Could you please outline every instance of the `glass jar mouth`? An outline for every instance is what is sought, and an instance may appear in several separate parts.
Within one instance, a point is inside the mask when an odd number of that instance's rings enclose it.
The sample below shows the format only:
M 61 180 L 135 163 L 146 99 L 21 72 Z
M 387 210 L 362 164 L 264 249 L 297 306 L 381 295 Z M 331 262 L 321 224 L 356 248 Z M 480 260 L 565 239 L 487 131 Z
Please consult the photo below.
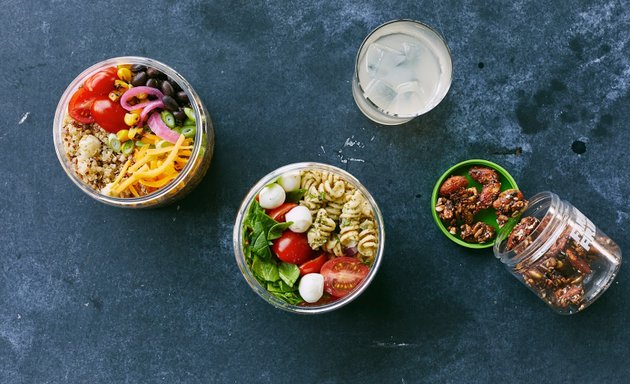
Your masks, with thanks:
M 337 167 L 317 162 L 304 162 L 290 164 L 279 168 L 262 177 L 249 191 L 245 197 L 238 211 L 233 231 L 233 242 L 234 254 L 239 268 L 245 279 L 254 292 L 267 302 L 275 307 L 292 313 L 305 314 L 317 314 L 329 312 L 344 306 L 350 303 L 364 292 L 373 280 L 380 266 L 385 244 L 385 236 L 383 219 L 381 211 L 370 193 L 356 178 L 349 173 Z M 378 229 L 378 249 L 373 264 L 363 282 L 348 295 L 333 302 L 319 306 L 302 306 L 289 304 L 273 296 L 260 284 L 251 271 L 246 262 L 243 250 L 243 225 L 251 203 L 262 188 L 284 173 L 292 171 L 299 171 L 313 169 L 339 174 L 361 191 L 372 207 L 376 224 Z
M 369 106 L 379 113 L 393 121 L 383 123 L 389 125 L 393 125 L 402 123 L 427 113 L 436 107 L 446 96 L 452 84 L 453 68 L 452 54 L 447 42 L 443 35 L 433 27 L 423 22 L 411 19 L 394 19 L 381 24 L 373 29 L 364 39 L 358 49 L 355 59 L 355 65 L 353 79 L 353 84 L 357 89 L 357 91 Z M 384 28 L 399 23 L 407 23 L 426 30 L 433 34 L 444 46 L 448 55 L 448 73 L 447 84 L 436 99 L 425 107 L 421 112 L 405 114 L 403 113 L 397 114 L 393 114 L 386 111 L 381 107 L 377 105 L 369 98 L 365 97 L 365 90 L 359 79 L 359 70 L 360 62 L 364 48 L 376 33 Z
M 203 147 L 202 136 L 207 130 L 209 116 L 198 95 L 187 80 L 171 67 L 159 61 L 150 58 L 137 56 L 124 56 L 107 59 L 90 66 L 75 77 L 65 90 L 60 99 L 56 110 L 53 125 L 53 138 L 57 157 L 66 174 L 76 186 L 92 198 L 110 205 L 121 207 L 136 207 L 149 206 L 170 194 L 185 180 L 191 176 L 191 172 L 195 169 L 195 163 L 200 156 Z M 154 192 L 145 196 L 124 198 L 108 196 L 90 187 L 77 176 L 75 171 L 69 164 L 62 142 L 62 129 L 70 98 L 83 82 L 87 78 L 105 67 L 119 65 L 121 64 L 139 64 L 153 67 L 158 69 L 176 82 L 187 95 L 197 119 L 195 126 L 196 130 L 193 147 L 190 159 L 179 174 L 165 186 Z
M 516 217 L 511 219 L 498 231 L 495 244 L 493 248 L 495 256 L 501 260 L 507 267 L 520 269 L 527 266 L 539 259 L 556 241 L 564 227 L 563 223 L 566 215 L 566 208 L 558 196 L 552 192 L 544 191 L 535 195 L 530 199 L 528 208 L 523 213 Z M 539 222 L 531 234 L 527 235 L 527 240 L 517 245 L 512 249 L 507 249 L 507 241 L 510 234 L 515 225 L 519 222 L 521 218 L 529 216 L 536 218 Z

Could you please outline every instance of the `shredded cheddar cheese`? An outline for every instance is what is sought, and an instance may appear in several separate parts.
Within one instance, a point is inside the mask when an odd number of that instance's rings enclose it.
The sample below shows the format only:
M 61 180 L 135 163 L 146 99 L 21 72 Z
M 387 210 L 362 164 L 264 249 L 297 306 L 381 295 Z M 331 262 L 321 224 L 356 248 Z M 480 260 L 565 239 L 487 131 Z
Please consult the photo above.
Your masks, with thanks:
M 184 144 L 190 140 L 181 135 L 173 146 L 163 148 L 151 149 L 146 145 L 136 150 L 134 154 L 128 160 L 123 169 L 112 184 L 111 189 L 113 194 L 118 195 L 127 190 L 135 197 L 141 196 L 138 190 L 142 185 L 145 191 L 147 188 L 155 190 L 164 186 L 177 177 L 180 171 L 188 162 L 191 155 L 193 146 Z M 146 134 L 142 136 L 143 143 L 157 142 L 160 140 L 157 136 L 150 134 Z

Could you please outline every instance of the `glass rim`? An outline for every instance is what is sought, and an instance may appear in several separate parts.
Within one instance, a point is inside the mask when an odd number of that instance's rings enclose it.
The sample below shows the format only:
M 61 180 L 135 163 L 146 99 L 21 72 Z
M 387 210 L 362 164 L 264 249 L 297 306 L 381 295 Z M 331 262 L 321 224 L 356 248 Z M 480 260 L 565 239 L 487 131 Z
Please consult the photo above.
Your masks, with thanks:
M 564 227 L 562 221 L 566 213 L 563 202 L 554 192 L 544 191 L 538 193 L 531 198 L 529 202 L 529 206 L 523 213 L 512 219 L 500 230 L 493 248 L 494 256 L 501 260 L 507 267 L 516 267 L 519 263 L 526 262 L 526 265 L 533 263 L 541 257 L 556 241 Z M 540 222 L 534 230 L 528 237 L 534 235 L 532 242 L 525 247 L 519 247 L 519 245 L 510 250 L 506 249 L 507 244 L 507 239 L 513 228 L 522 218 L 527 216 L 540 217 Z M 544 220 L 548 220 L 547 224 L 540 228 Z
M 453 67 L 452 53 L 446 40 L 442 34 L 435 28 L 421 21 L 410 19 L 402 18 L 400 19 L 394 19 L 383 23 L 372 29 L 369 33 L 363 40 L 357 51 L 354 70 L 353 79 L 362 98 L 377 111 L 381 114 L 389 118 L 397 119 L 401 119 L 400 124 L 427 113 L 439 105 L 448 93 L 452 84 L 453 72 Z M 381 29 L 395 23 L 410 23 L 415 24 L 423 28 L 436 35 L 443 44 L 447 51 L 450 67 L 450 75 L 448 78 L 448 85 L 444 91 L 444 93 L 440 98 L 435 105 L 419 113 L 407 114 L 392 114 L 388 113 L 382 108 L 378 106 L 370 99 L 365 96 L 364 90 L 358 77 L 359 60 L 364 49 L 365 45 L 372 35 Z
M 348 172 L 335 166 L 317 162 L 301 162 L 286 165 L 272 171 L 261 178 L 247 193 L 238 210 L 233 232 L 233 247 L 236 260 L 240 270 L 248 284 L 256 294 L 268 303 L 279 309 L 292 313 L 305 314 L 317 314 L 329 312 L 345 306 L 354 300 L 364 292 L 373 280 L 380 266 L 385 244 L 385 229 L 382 214 L 377 204 L 367 189 L 361 182 Z M 361 284 L 348 295 L 331 303 L 313 307 L 307 306 L 291 305 L 271 295 L 257 280 L 247 265 L 243 251 L 243 222 L 251 203 L 262 188 L 275 178 L 286 172 L 303 170 L 308 169 L 319 169 L 339 174 L 361 191 L 372 207 L 379 234 L 379 244 L 377 253 L 370 271 Z
M 121 56 L 103 60 L 92 65 L 84 70 L 71 81 L 64 91 L 58 102 L 53 123 L 53 138 L 56 155 L 66 174 L 79 189 L 96 200 L 116 207 L 141 207 L 158 200 L 169 194 L 175 189 L 189 176 L 194 167 L 195 162 L 199 158 L 202 147 L 202 136 L 205 132 L 208 125 L 207 119 L 209 118 L 199 97 L 191 85 L 181 74 L 169 66 L 155 59 L 139 56 Z M 106 66 L 113 66 L 121 64 L 135 64 L 148 65 L 158 69 L 177 82 L 186 93 L 197 118 L 195 126 L 196 130 L 194 144 L 190 160 L 178 175 L 166 185 L 153 193 L 144 196 L 123 198 L 110 196 L 103 194 L 89 186 L 77 176 L 76 171 L 68 166 L 66 153 L 63 149 L 62 134 L 62 129 L 69 102 L 72 95 L 86 78 Z

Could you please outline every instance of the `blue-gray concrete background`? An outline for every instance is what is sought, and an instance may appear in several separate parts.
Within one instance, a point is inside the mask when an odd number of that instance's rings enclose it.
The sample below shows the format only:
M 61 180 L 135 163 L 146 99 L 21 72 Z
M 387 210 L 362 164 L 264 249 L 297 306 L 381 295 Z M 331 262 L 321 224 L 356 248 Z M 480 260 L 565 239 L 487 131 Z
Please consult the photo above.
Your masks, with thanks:
M 253 383 L 572 382 L 626 382 L 630 374 L 630 274 L 625 264 L 609 291 L 583 313 L 566 318 L 555 314 L 507 272 L 490 251 L 470 252 L 446 240 L 432 221 L 429 197 L 436 178 L 453 163 L 473 157 L 496 161 L 509 170 L 527 195 L 550 189 L 579 208 L 630 255 L 630 129 L 630 8 L 624 0 L 572 1 L 286 1 L 0 1 L 0 102 L 3 117 L 0 129 L 0 383 Z M 55 157 L 51 129 L 56 104 L 68 83 L 85 68 L 101 60 L 122 55 L 144 55 L 171 65 L 193 84 L 213 116 L 217 138 L 213 163 L 201 185 L 184 200 L 163 209 L 144 211 L 118 210 L 91 200 L 69 181 Z M 380 273 L 361 298 L 335 313 L 314 317 L 295 316 L 272 308 L 251 291 L 235 265 L 231 239 L 236 210 L 249 187 L 263 175 L 281 165 L 309 159 L 344 167 L 365 183 L 379 203 L 386 221 L 387 247 Z M 394 18 L 416 18 L 436 27 L 448 40 L 454 60 L 454 81 L 449 95 L 434 111 L 401 127 L 374 125 L 359 112 L 352 99 L 350 82 L 357 47 L 372 28 Z

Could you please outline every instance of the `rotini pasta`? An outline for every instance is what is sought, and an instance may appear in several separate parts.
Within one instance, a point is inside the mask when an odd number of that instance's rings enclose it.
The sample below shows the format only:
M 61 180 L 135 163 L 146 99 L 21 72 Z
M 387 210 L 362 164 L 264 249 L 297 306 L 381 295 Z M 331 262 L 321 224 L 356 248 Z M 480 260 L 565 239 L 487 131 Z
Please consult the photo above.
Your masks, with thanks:
M 334 236 L 325 243 L 322 247 L 323 250 L 328 253 L 333 254 L 338 257 L 344 256 L 344 252 L 341 245 L 338 235 L 332 235 Z
M 301 188 L 309 191 L 311 186 L 315 186 L 317 190 L 317 188 L 321 182 L 322 176 L 320 171 L 311 170 L 307 171 L 303 171 L 301 174 Z
M 378 236 L 375 223 L 372 219 L 365 219 L 360 225 L 361 232 L 359 234 L 359 238 L 357 248 L 360 257 L 363 261 L 371 263 L 374 259 L 378 248 Z
M 316 249 L 327 243 L 333 232 L 336 228 L 336 224 L 334 220 L 329 217 L 326 210 L 322 208 L 318 210 L 316 218 L 311 227 L 308 231 L 307 236 L 308 242 L 312 249 Z
M 317 212 L 322 206 L 322 202 L 319 194 L 315 186 L 316 185 L 311 185 L 307 191 L 303 198 L 299 203 L 299 204 L 308 208 L 311 213 L 311 215 L 315 216 Z

